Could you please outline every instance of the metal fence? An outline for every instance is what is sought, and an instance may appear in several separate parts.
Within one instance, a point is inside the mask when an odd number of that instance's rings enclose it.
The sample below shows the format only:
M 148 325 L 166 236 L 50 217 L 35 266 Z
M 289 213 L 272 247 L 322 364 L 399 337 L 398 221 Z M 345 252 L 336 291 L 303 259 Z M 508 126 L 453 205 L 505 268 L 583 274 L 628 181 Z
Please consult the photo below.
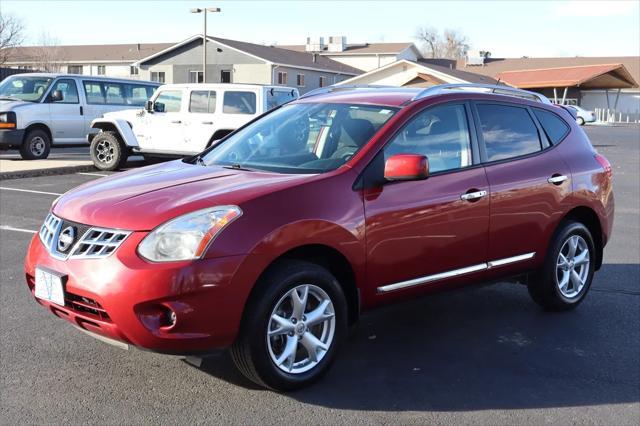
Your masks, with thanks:
M 35 72 L 32 70 L 19 69 L 11 68 L 4 68 L 0 67 L 0 81 L 4 80 L 7 77 L 11 75 L 30 72 Z

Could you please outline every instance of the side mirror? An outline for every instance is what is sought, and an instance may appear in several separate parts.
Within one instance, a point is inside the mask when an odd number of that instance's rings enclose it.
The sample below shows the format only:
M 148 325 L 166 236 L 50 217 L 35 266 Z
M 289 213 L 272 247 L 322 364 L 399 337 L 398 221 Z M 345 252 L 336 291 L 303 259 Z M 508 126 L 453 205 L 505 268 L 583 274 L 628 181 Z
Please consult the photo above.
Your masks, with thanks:
M 63 92 L 59 90 L 53 90 L 50 96 L 50 101 L 53 102 L 58 102 L 63 101 L 64 95 L 63 97 Z
M 153 105 L 153 111 L 155 112 L 164 113 L 165 111 L 165 104 L 160 102 L 154 102 Z
M 426 156 L 414 154 L 398 154 L 390 157 L 385 161 L 384 176 L 387 181 L 405 181 L 426 179 L 429 174 L 428 160 Z
M 144 108 L 146 112 L 152 113 L 153 111 L 153 101 L 147 100 L 146 102 L 145 100 Z

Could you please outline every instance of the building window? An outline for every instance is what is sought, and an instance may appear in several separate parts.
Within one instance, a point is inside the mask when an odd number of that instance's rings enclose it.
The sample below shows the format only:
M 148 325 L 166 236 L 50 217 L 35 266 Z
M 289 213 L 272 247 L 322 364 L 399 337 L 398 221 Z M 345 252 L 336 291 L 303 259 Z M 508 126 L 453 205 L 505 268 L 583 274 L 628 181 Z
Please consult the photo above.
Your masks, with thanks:
M 278 72 L 277 77 L 277 84 L 282 85 L 286 85 L 287 83 L 287 73 L 285 72 Z
M 67 72 L 70 74 L 83 74 L 83 66 L 81 65 L 69 65 L 67 69 Z
M 304 74 L 297 74 L 297 86 L 300 87 L 304 87 L 305 85 L 305 78 Z
M 201 71 L 189 71 L 189 83 L 202 83 L 203 81 L 203 72 Z
M 156 72 L 152 71 L 151 74 L 151 81 L 153 81 L 161 83 L 165 83 L 165 72 Z
M 327 78 L 322 76 L 319 79 L 319 87 L 323 87 L 327 86 Z
M 139 68 L 136 66 L 130 66 L 130 75 L 139 75 Z
M 106 73 L 106 66 L 104 65 L 98 65 L 97 68 L 97 74 L 100 75 L 105 75 Z

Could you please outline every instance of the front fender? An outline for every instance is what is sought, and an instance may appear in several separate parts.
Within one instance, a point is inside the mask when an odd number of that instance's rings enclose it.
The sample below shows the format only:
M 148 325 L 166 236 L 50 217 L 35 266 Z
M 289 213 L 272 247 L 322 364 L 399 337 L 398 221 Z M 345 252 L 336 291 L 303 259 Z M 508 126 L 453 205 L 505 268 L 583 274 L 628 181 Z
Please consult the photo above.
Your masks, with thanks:
M 130 126 L 128 121 L 123 119 L 98 118 L 91 121 L 91 128 L 98 129 L 104 131 L 116 131 L 120 136 L 125 145 L 132 147 L 139 147 L 139 144 L 131 126 Z

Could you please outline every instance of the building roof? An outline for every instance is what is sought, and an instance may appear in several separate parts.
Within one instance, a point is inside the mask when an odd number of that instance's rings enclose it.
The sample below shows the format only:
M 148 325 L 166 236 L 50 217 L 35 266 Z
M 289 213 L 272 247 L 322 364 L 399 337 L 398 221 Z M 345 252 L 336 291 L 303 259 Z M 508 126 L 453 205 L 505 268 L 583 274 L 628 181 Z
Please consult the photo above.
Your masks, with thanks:
M 115 62 L 119 61 L 132 62 L 161 51 L 173 45 L 175 43 L 143 43 L 137 44 L 134 43 L 130 44 L 83 45 L 38 46 L 26 46 L 13 48 L 9 57 L 8 63 L 22 63 L 37 62 L 37 58 L 43 55 L 43 50 L 47 50 L 55 53 L 56 58 L 61 62 Z
M 328 52 L 326 45 L 320 53 L 334 55 L 348 55 L 371 54 L 397 54 L 410 47 L 414 46 L 414 44 L 410 42 L 402 42 L 400 43 L 374 43 L 352 44 L 347 45 L 344 51 L 340 52 Z M 307 51 L 305 45 L 282 45 L 277 47 L 279 47 L 284 49 L 303 52 Z
M 220 45 L 242 52 L 259 59 L 277 65 L 311 69 L 351 75 L 356 75 L 363 72 L 355 68 L 316 54 L 297 52 L 272 46 L 262 45 L 217 37 L 207 36 L 208 40 L 216 42 Z M 136 64 L 142 64 L 150 60 L 161 56 L 173 50 L 198 40 L 202 39 L 202 35 L 194 35 L 194 36 L 170 46 L 163 50 L 154 53 L 137 61 Z
M 445 66 L 439 65 L 421 59 L 417 61 L 409 61 L 449 75 L 465 81 L 471 83 L 491 84 L 495 84 L 497 80 L 489 76 L 478 74 L 473 72 L 465 71 Z
M 516 87 L 525 89 L 532 88 L 571 87 L 576 86 L 596 89 L 610 88 L 614 89 L 623 88 L 636 88 L 639 87 L 623 64 L 612 64 L 588 65 L 565 67 L 512 71 L 503 71 L 498 76 L 501 81 Z
M 591 65 L 614 64 L 623 64 L 635 82 L 640 82 L 640 56 L 620 56 L 616 57 L 558 57 L 536 58 L 489 58 L 485 60 L 484 66 L 476 66 L 466 65 L 466 59 L 453 60 L 445 59 L 424 59 L 423 61 L 443 66 L 451 66 L 456 69 L 489 76 L 497 78 L 500 73 L 507 71 L 533 70 L 542 69 Z

